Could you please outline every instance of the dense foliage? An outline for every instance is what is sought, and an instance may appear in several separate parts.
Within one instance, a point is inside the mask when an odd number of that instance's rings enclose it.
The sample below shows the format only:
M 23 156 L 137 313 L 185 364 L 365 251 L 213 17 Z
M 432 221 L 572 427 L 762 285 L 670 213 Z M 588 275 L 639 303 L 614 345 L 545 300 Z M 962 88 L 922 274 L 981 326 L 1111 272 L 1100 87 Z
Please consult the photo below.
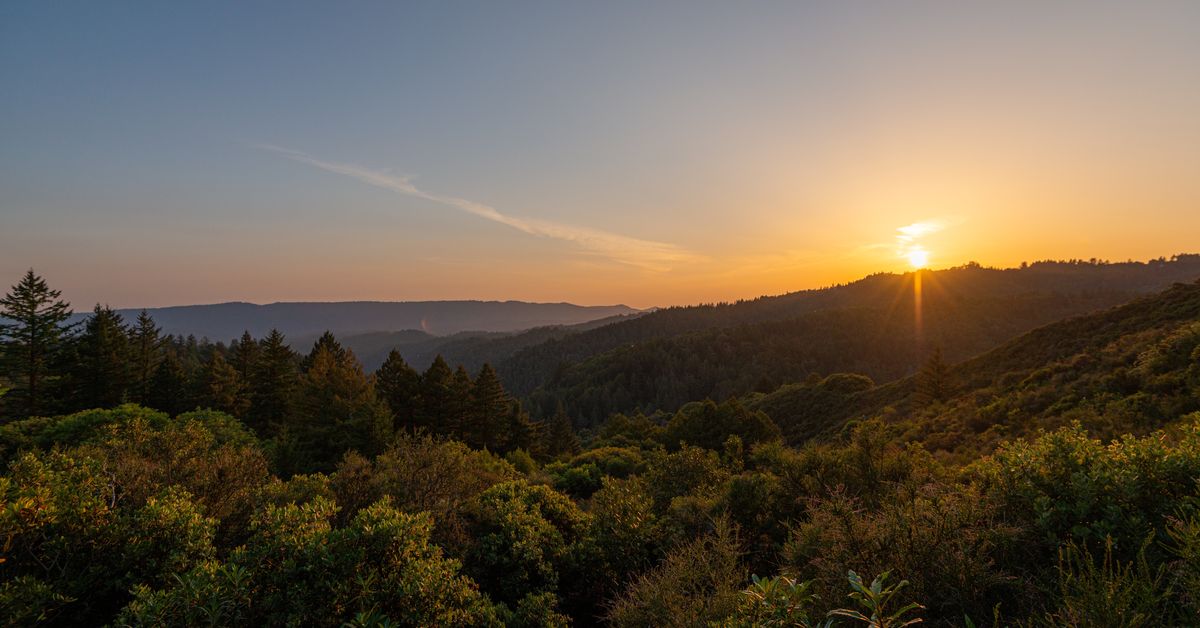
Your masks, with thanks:
M 1181 286 L 1114 310 L 1047 326 L 962 365 L 933 351 L 915 377 L 882 385 L 863 375 L 810 376 L 764 396 L 684 403 L 674 412 L 614 414 L 593 430 L 574 432 L 570 407 L 560 406 L 542 423 L 532 421 L 489 366 L 471 374 L 440 359 L 418 373 L 397 352 L 374 374 L 365 374 L 351 351 L 327 334 L 304 356 L 293 354 L 279 333 L 222 345 L 158 336 L 149 316 L 130 327 L 113 312 L 99 307 L 79 330 L 61 328 L 54 352 L 38 365 L 47 413 L 28 414 L 28 395 L 6 405 L 0 437 L 0 616 L 13 625 L 427 625 L 904 626 L 918 620 L 935 625 L 1196 625 L 1200 617 L 1200 330 L 1200 286 Z M 26 384 L 8 370 L 8 387 Z

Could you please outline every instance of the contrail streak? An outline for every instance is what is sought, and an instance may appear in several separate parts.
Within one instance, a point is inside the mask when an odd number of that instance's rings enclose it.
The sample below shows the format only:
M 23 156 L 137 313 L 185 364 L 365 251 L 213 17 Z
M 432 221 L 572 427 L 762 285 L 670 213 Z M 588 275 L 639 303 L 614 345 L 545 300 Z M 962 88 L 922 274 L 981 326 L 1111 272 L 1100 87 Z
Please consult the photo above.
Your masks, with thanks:
M 330 172 L 350 177 L 371 185 L 458 209 L 485 219 L 502 224 L 531 235 L 569 241 L 587 251 L 616 261 L 651 270 L 665 271 L 680 263 L 699 259 L 696 255 L 674 244 L 645 240 L 599 230 L 534 219 L 521 218 L 505 214 L 491 206 L 460 198 L 427 192 L 416 187 L 407 178 L 349 164 L 325 161 L 302 152 L 266 144 L 254 144 L 256 148 L 276 153 L 295 161 Z

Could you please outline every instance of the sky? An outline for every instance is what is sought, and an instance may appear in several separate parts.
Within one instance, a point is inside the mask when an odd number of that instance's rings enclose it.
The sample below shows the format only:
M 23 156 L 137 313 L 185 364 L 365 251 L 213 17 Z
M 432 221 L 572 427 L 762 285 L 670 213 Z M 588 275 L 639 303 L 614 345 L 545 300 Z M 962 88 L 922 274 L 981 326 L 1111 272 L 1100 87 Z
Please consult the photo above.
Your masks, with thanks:
M 1200 3 L 1194 2 L 675 2 L 7 2 L 0 5 L 0 285 L 9 286 L 32 266 L 80 310 L 99 302 L 125 307 L 233 301 L 492 299 L 659 306 L 749 298 L 850 281 L 872 272 L 1069 258 L 1144 259 L 1200 250 Z

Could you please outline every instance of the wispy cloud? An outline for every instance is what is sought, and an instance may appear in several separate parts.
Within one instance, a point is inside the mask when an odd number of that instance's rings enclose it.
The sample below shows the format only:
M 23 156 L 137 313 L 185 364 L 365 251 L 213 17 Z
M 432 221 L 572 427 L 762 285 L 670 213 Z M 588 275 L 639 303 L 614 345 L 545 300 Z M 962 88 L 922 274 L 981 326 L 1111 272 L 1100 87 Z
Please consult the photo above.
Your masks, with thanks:
M 897 241 L 903 244 L 910 244 L 927 235 L 940 231 L 945 228 L 945 224 L 941 221 L 935 220 L 919 222 L 897 228 Z
M 897 246 L 897 255 L 909 259 L 921 259 L 923 264 L 928 257 L 929 253 L 920 242 L 922 238 L 944 229 L 946 225 L 942 220 L 929 220 L 910 224 L 896 229 L 897 233 L 895 237 Z
M 256 148 L 276 153 L 294 161 L 302 163 L 330 172 L 350 177 L 371 185 L 454 208 L 535 236 L 545 237 L 572 242 L 585 251 L 616 261 L 651 270 L 666 271 L 683 262 L 697 260 L 698 256 L 674 244 L 645 240 L 599 230 L 542 220 L 516 217 L 503 213 L 491 206 L 461 198 L 427 192 L 416 187 L 408 178 L 350 164 L 325 161 L 302 152 L 267 144 L 254 144 Z

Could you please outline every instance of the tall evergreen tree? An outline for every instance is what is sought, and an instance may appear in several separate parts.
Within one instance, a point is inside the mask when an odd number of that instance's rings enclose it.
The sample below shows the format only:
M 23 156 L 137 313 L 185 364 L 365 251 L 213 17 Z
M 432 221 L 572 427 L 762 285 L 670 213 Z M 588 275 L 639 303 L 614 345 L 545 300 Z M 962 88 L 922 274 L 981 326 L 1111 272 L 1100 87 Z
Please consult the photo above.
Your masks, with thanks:
M 941 346 L 935 348 L 916 376 L 915 400 L 922 406 L 947 400 L 950 396 L 952 385 L 952 377 L 949 366 L 943 358 Z
M 161 330 L 144 308 L 139 314 L 130 332 L 131 376 L 130 398 L 137 403 L 145 404 L 148 400 L 151 380 L 159 362 L 162 357 L 162 347 Z
M 177 356 L 186 371 L 190 373 L 196 372 L 202 367 L 204 360 L 201 349 L 201 343 L 193 334 L 189 334 L 184 341 Z
M 387 404 L 393 413 L 395 430 L 411 429 L 416 426 L 416 417 L 421 385 L 421 376 L 417 371 L 407 364 L 399 352 L 393 349 L 375 374 L 375 384 L 379 395 Z
M 536 455 L 541 453 L 541 436 L 538 424 L 534 423 L 523 409 L 519 401 L 510 399 L 506 420 L 505 430 L 502 437 L 504 442 L 501 451 L 505 452 L 522 449 L 531 454 Z
M 451 422 L 451 415 L 454 409 L 452 385 L 453 373 L 441 355 L 438 355 L 430 366 L 422 375 L 420 385 L 420 401 L 417 416 L 416 424 L 436 434 L 446 434 Z
M 258 358 L 250 382 L 251 407 L 247 415 L 247 424 L 262 437 L 269 435 L 288 419 L 292 409 L 297 381 L 296 355 L 286 344 L 284 335 L 274 328 L 267 337 L 261 341 Z
M 504 389 L 495 371 L 490 365 L 485 363 L 474 383 L 470 398 L 472 403 L 468 433 L 471 437 L 467 442 L 477 447 L 485 447 L 493 451 L 499 451 L 505 447 L 505 435 L 510 417 L 510 397 Z
M 339 362 L 344 361 L 347 357 L 347 350 L 340 344 L 332 333 L 327 330 L 315 342 L 312 348 L 302 361 L 300 366 L 301 372 L 307 372 L 311 367 L 316 355 L 323 349 L 329 351 L 335 360 Z
M 249 407 L 249 400 L 244 382 L 236 369 L 226 361 L 221 352 L 213 351 L 200 377 L 199 401 L 201 405 L 225 412 L 235 417 L 242 418 Z
M 233 343 L 230 350 L 230 363 L 238 372 L 243 382 L 248 383 L 252 380 L 260 352 L 260 346 L 246 330 L 239 340 Z
M 288 422 L 288 430 L 296 436 L 302 451 L 307 453 L 308 462 L 291 465 L 301 471 L 330 471 L 345 452 L 352 450 L 368 455 L 378 454 L 390 439 L 392 432 L 392 418 L 386 404 L 378 398 L 373 383 L 364 373 L 360 365 L 351 352 L 338 353 L 328 346 L 320 346 L 312 357 L 309 370 L 302 375 L 298 407 L 293 420 Z
M 580 450 L 580 443 L 562 404 L 560 402 L 553 417 L 549 421 L 544 434 L 543 443 L 544 450 L 547 455 L 553 457 L 577 454 Z
M 12 383 L 12 389 L 4 396 L 9 417 L 24 417 L 37 415 L 44 410 L 47 385 L 52 377 L 49 367 L 71 329 L 66 323 L 72 312 L 68 304 L 60 299 L 60 291 L 50 289 L 46 282 L 31 269 L 23 277 L 0 301 L 0 370 Z
M 85 322 L 83 331 L 77 339 L 75 361 L 71 370 L 72 388 L 72 405 L 74 409 L 114 407 L 124 402 L 129 388 L 131 377 L 131 368 L 127 330 L 122 317 L 109 307 L 97 304 L 92 313 Z
M 148 403 L 152 407 L 173 416 L 193 408 L 190 397 L 188 373 L 174 351 L 168 351 L 156 368 L 151 380 Z
M 450 403 L 446 423 L 445 433 L 460 441 L 469 442 L 468 438 L 473 429 L 471 422 L 473 412 L 472 401 L 473 382 L 469 374 L 463 366 L 459 365 L 455 370 L 450 383 Z

